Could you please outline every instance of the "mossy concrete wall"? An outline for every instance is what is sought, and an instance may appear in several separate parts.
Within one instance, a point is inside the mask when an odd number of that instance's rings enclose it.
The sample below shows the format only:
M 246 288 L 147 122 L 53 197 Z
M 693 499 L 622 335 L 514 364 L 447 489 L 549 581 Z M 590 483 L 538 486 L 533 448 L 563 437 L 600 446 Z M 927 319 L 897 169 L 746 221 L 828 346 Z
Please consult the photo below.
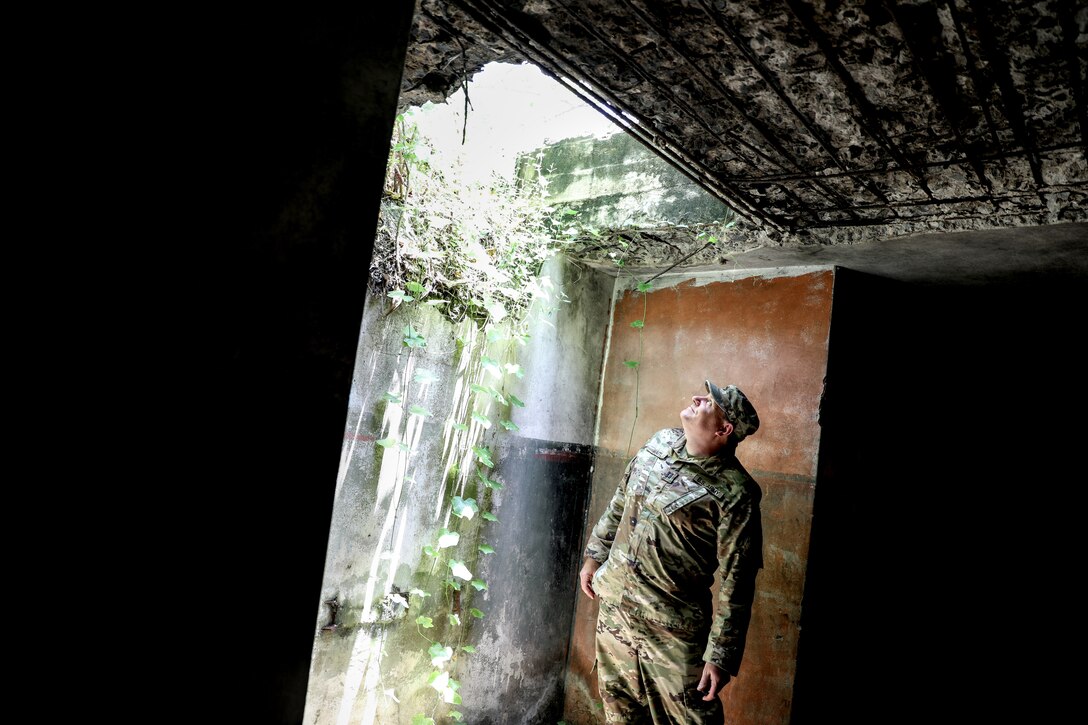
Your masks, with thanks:
M 592 432 L 606 332 L 594 323 L 607 319 L 612 284 L 594 271 L 576 271 L 555 259 L 545 270 L 558 296 L 534 304 L 528 344 L 497 338 L 471 321 L 452 324 L 434 307 L 418 302 L 392 307 L 392 300 L 368 297 L 350 399 L 314 641 L 305 718 L 307 725 L 334 723 L 410 723 L 416 713 L 443 721 L 456 709 L 474 723 L 553 723 L 560 718 L 581 533 L 593 459 Z M 459 682 L 460 704 L 448 703 L 428 679 L 437 671 Z M 524 377 L 494 374 L 482 364 L 483 356 L 525 366 Z M 426 346 L 409 348 L 401 341 L 407 324 L 426 339 Z M 458 516 L 460 502 L 471 499 L 477 507 L 472 516 Z M 471 574 L 467 580 L 455 574 L 454 562 L 462 562 Z M 433 662 L 433 644 L 451 649 Z M 438 539 L 444 532 L 458 535 L 448 546 Z M 486 449 L 491 464 L 472 450 Z
M 535 179 L 538 173 L 546 182 L 548 203 L 580 211 L 578 221 L 598 228 L 655 226 L 666 222 L 676 224 L 704 224 L 724 221 L 729 213 L 728 207 L 678 170 L 661 159 L 633 137 L 623 132 L 606 138 L 588 137 L 565 140 L 542 148 L 520 160 L 519 173 L 523 179 Z

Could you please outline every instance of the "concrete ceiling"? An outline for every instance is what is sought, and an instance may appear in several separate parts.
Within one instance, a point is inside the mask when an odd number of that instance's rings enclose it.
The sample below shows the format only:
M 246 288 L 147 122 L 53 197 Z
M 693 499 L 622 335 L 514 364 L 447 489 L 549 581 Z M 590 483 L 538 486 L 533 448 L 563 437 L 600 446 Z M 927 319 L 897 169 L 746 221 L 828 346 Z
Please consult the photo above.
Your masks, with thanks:
M 439 102 L 488 62 L 533 62 L 741 214 L 743 221 L 731 234 L 729 259 L 736 267 L 831 263 L 926 281 L 987 281 L 1025 265 L 1032 270 L 1053 265 L 1088 276 L 1088 4 L 1074 0 L 984 2 L 980 0 L 739 1 L 707 0 L 420 0 L 402 86 L 402 106 Z

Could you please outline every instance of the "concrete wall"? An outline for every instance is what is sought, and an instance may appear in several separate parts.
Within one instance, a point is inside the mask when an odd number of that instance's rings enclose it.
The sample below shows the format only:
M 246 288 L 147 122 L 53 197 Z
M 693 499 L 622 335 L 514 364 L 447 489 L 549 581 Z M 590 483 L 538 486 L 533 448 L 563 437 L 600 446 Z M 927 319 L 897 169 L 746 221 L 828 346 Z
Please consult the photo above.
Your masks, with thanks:
M 605 339 L 595 322 L 606 319 L 612 285 L 590 271 L 570 280 L 573 271 L 557 259 L 545 271 L 562 299 L 538 301 L 530 312 L 531 330 L 527 346 L 511 340 L 494 341 L 472 321 L 453 325 L 433 307 L 417 303 L 390 309 L 390 300 L 369 298 L 356 362 L 314 640 L 305 723 L 407 723 L 419 712 L 441 720 L 453 708 L 475 723 L 551 723 L 560 718 L 581 533 L 594 457 L 590 441 Z M 428 682 L 429 674 L 446 670 L 460 685 L 461 705 L 450 708 Z M 466 581 L 458 591 L 444 587 L 450 560 L 462 561 L 487 588 L 478 591 Z M 481 366 L 482 356 L 525 365 L 525 377 L 492 375 Z M 459 533 L 460 540 L 435 557 L 424 553 L 423 546 L 435 546 L 441 529 Z M 471 389 L 475 384 L 511 393 L 527 403 L 522 409 Z M 474 498 L 480 509 L 470 520 L 452 514 L 453 497 Z M 433 665 L 428 651 L 433 641 L 454 648 L 451 662 Z M 425 347 L 410 349 L 400 341 L 408 323 L 428 340 Z M 491 468 L 473 459 L 472 446 L 487 446 L 495 463 Z M 503 488 L 481 486 L 478 469 Z M 491 419 L 490 429 L 471 418 L 473 410 Z M 512 419 L 520 430 L 507 433 L 498 422 Z M 433 382 L 419 383 L 421 369 L 434 374 Z M 434 627 L 419 627 L 418 616 L 430 617 Z M 431 417 L 411 413 L 411 405 L 424 407 Z M 391 438 L 409 447 L 378 444 Z M 480 554 L 480 545 L 492 546 L 494 553 Z M 452 427 L 458 421 L 470 427 L 462 432 Z M 425 598 L 411 593 L 414 588 L 432 595 Z M 497 522 L 483 519 L 485 511 L 497 517 Z
M 662 223 L 689 224 L 721 222 L 729 212 L 723 203 L 626 133 L 618 133 L 605 139 L 591 137 L 565 140 L 545 147 L 519 160 L 519 174 L 524 178 L 535 178 L 537 163 L 541 174 L 546 178 L 549 204 L 569 207 L 581 211 L 578 221 L 606 228 L 653 225 Z
M 112 143 L 94 144 L 119 156 L 128 184 L 124 192 L 101 179 L 93 185 L 113 199 L 125 198 L 132 214 L 127 225 L 143 241 L 137 246 L 116 243 L 118 286 L 99 281 L 91 300 L 117 299 L 99 316 L 79 305 L 95 358 L 115 369 L 116 383 L 97 377 L 87 383 L 117 406 L 120 396 L 139 402 L 122 427 L 93 425 L 112 439 L 95 448 L 133 476 L 116 524 L 81 514 L 102 535 L 123 534 L 125 556 L 143 557 L 139 566 L 104 567 L 101 557 L 92 566 L 96 583 L 105 567 L 126 574 L 108 599 L 141 607 L 143 613 L 92 628 L 111 640 L 92 651 L 126 653 L 133 703 L 123 708 L 138 719 L 174 722 L 221 721 L 297 725 L 302 719 L 335 480 L 363 308 L 363 296 L 414 2 L 398 0 L 376 6 L 246 8 L 220 5 L 212 12 L 186 12 L 95 46 L 116 48 L 109 72 L 132 109 L 97 100 L 133 152 L 128 160 Z M 101 335 L 113 323 L 133 350 L 116 356 Z M 116 687 L 117 668 L 96 668 L 110 673 L 97 692 Z M 114 219 L 112 203 L 95 205 Z M 134 516 L 128 504 L 138 501 L 143 512 Z
M 1006 282 L 980 286 L 909 285 L 842 270 L 837 271 L 818 478 L 791 725 L 823 723 L 921 722 L 926 720 L 1060 722 L 1077 677 L 1051 656 L 1053 646 L 1068 639 L 1069 623 L 1079 619 L 1078 604 L 1066 594 L 1083 546 L 1082 506 L 1076 502 L 1083 465 L 1085 386 L 1073 322 L 1084 308 L 1084 282 L 1060 267 L 1010 275 Z
M 751 398 L 761 417 L 761 430 L 741 444 L 737 454 L 764 490 L 765 568 L 760 572 L 747 652 L 739 675 L 722 693 L 729 723 L 764 725 L 789 722 L 821 430 L 818 417 L 826 371 L 834 281 L 833 270 L 810 268 L 739 275 L 725 272 L 695 276 L 678 275 L 660 278 L 646 297 L 632 288 L 634 280 L 618 289 L 602 393 L 597 461 L 586 534 L 603 510 L 634 450 L 658 428 L 679 426 L 679 413 L 709 378 L 721 384 L 737 384 Z M 571 723 L 595 723 L 598 694 L 593 667 L 593 632 L 597 604 L 579 595 L 565 717 Z M 627 360 L 641 360 L 637 372 L 623 364 Z M 641 336 L 630 322 L 644 320 Z

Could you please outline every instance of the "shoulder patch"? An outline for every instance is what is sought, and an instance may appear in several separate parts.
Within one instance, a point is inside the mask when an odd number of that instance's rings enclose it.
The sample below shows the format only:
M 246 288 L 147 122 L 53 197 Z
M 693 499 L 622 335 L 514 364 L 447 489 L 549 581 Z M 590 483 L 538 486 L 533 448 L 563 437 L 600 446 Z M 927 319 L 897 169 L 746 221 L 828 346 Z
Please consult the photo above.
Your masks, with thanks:
M 656 457 L 663 459 L 667 457 L 672 451 L 672 446 L 678 439 L 683 430 L 679 429 L 665 429 L 655 434 L 645 445 L 643 448 Z

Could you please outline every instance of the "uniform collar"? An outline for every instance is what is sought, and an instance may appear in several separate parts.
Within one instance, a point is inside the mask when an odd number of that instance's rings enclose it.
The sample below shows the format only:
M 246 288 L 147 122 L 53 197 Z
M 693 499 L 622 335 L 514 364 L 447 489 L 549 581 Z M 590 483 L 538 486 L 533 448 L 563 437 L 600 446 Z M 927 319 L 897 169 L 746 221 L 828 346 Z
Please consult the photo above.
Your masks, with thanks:
M 682 432 L 680 436 L 672 445 L 672 453 L 678 460 L 699 466 L 707 474 L 714 475 L 723 470 L 731 467 L 734 456 L 727 454 L 699 457 L 688 454 L 685 448 L 686 444 L 686 434 Z

